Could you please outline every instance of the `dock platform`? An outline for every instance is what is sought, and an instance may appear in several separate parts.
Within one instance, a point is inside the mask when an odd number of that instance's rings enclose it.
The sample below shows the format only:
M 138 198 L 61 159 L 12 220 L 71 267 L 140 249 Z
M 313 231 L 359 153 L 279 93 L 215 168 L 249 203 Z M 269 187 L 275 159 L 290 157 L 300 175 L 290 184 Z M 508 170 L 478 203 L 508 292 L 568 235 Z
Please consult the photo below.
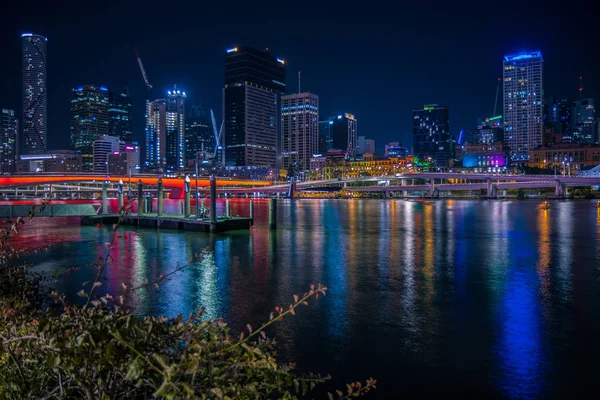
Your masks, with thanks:
M 121 220 L 121 224 L 146 228 L 152 228 L 207 232 L 222 232 L 232 230 L 238 230 L 249 229 L 253 224 L 253 218 L 239 217 L 218 217 L 216 223 L 207 218 L 201 219 L 197 219 L 193 216 L 190 218 L 186 218 L 182 215 L 170 215 L 145 214 L 141 215 L 128 215 Z M 81 225 L 110 225 L 118 222 L 119 216 L 115 214 L 103 214 L 91 216 L 81 216 Z

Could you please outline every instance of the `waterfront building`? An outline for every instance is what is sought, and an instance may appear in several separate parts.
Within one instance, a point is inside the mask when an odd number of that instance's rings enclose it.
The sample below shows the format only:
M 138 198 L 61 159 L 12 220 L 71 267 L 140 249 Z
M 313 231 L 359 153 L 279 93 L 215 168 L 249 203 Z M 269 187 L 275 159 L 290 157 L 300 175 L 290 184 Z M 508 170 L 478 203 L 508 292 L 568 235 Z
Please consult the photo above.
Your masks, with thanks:
M 109 101 L 108 90 L 105 86 L 88 85 L 72 89 L 71 93 L 70 112 L 70 133 L 72 149 L 78 154 L 82 155 L 82 165 L 84 173 L 94 171 L 93 150 L 94 142 L 102 136 L 108 135 L 109 126 L 108 107 Z
M 109 93 L 108 116 L 109 120 L 108 131 L 108 135 L 119 137 L 120 140 L 128 143 L 132 142 L 133 129 L 132 126 L 132 106 L 131 99 L 128 88 L 124 88 L 121 93 Z
M 503 150 L 503 145 L 500 141 L 495 143 L 466 143 L 463 150 L 462 159 L 463 168 L 472 168 L 476 172 L 497 172 L 503 170 L 506 166 L 506 159 Z
M 362 160 L 349 160 L 345 162 L 344 177 L 349 178 L 354 178 L 378 176 L 380 177 L 391 176 L 402 173 L 409 172 L 410 170 L 409 164 L 412 164 L 412 157 L 398 157 L 394 156 L 389 158 L 379 159 L 375 157 L 373 153 L 364 153 Z
M 94 164 L 93 172 L 103 174 L 108 173 L 108 155 L 120 151 L 122 146 L 124 147 L 124 143 L 116 136 L 108 136 L 104 135 L 95 140 L 93 146 L 93 166 Z
M 82 156 L 76 153 L 72 150 L 58 150 L 51 153 L 43 154 L 21 155 L 17 163 L 17 172 L 24 173 L 46 172 L 51 173 L 78 173 L 82 172 Z
M 414 155 L 422 159 L 431 157 L 438 167 L 446 167 L 451 166 L 451 161 L 453 157 L 454 148 L 449 129 L 449 111 L 447 107 L 436 104 L 429 104 L 420 109 L 413 110 L 413 141 Z
M 290 171 L 306 171 L 310 170 L 310 160 L 313 154 L 317 153 L 319 149 L 319 104 L 317 95 L 310 93 L 296 93 L 298 94 L 285 95 L 281 97 L 281 145 L 282 169 Z
M 186 153 L 185 144 L 185 102 L 186 94 L 180 90 L 175 89 L 172 91 L 168 91 L 165 106 L 165 124 L 166 132 L 165 136 L 166 140 L 165 153 L 166 163 L 165 165 L 166 171 L 173 171 L 185 169 L 186 164 L 185 157 Z
M 280 95 L 285 92 L 286 84 L 285 60 L 274 56 L 267 50 L 261 51 L 245 46 L 227 48 L 225 62 L 225 85 L 223 91 L 224 149 L 224 165 L 233 166 L 247 166 L 278 167 L 280 127 L 279 129 Z
M 552 146 L 535 148 L 531 150 L 529 154 L 529 160 L 528 165 L 532 167 L 553 169 L 554 167 L 558 167 L 558 171 L 562 171 L 564 167 L 574 172 L 586 167 L 600 164 L 600 145 L 593 144 L 563 143 Z
M 318 126 L 319 142 L 319 146 L 318 153 L 322 154 L 326 154 L 332 147 L 332 139 L 331 130 L 333 123 L 333 118 L 326 119 L 328 120 L 319 121 Z
M 47 147 L 47 37 L 31 33 L 25 33 L 21 35 L 22 53 L 22 101 L 23 107 L 22 130 L 22 146 L 23 154 L 45 154 Z
M 2 109 L 0 115 L 0 174 L 12 173 L 15 172 L 18 152 L 18 137 L 19 129 L 18 120 L 16 119 L 14 110 Z
M 505 56 L 503 61 L 504 101 L 504 112 L 505 142 L 510 149 L 511 158 L 516 161 L 527 161 L 529 156 L 529 150 L 539 147 L 542 143 L 543 125 L 543 59 L 540 51 L 524 52 Z
M 332 119 L 331 130 L 331 145 L 330 149 L 341 149 L 346 151 L 348 157 L 355 157 L 358 153 L 358 137 L 357 120 L 353 114 L 343 113 Z
M 187 166 L 193 166 L 195 162 L 200 162 L 208 160 L 213 160 L 215 147 L 216 144 L 212 128 L 207 114 L 200 105 L 193 104 L 187 116 L 186 114 L 185 143 Z

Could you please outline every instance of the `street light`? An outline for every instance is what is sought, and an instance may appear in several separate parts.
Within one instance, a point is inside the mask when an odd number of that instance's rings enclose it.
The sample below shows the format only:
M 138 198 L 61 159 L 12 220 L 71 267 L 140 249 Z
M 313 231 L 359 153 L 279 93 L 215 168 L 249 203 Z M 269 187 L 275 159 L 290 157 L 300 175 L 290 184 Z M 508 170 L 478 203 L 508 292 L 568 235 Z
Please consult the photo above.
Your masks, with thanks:
M 199 195 L 198 180 L 198 176 L 199 172 L 198 167 L 197 157 L 196 156 L 195 163 L 195 171 L 196 177 L 195 181 L 196 189 L 196 218 L 199 218 Z

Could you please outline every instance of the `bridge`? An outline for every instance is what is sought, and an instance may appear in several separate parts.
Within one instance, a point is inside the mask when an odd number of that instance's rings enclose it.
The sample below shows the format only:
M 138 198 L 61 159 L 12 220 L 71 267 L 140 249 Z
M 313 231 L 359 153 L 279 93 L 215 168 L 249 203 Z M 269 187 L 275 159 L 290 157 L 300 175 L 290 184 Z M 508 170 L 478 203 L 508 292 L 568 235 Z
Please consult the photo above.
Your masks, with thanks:
M 392 176 L 334 179 L 296 182 L 287 182 L 279 184 L 268 181 L 261 181 L 226 178 L 216 178 L 216 193 L 220 195 L 253 197 L 258 196 L 281 196 L 294 197 L 299 193 L 305 191 L 342 191 L 361 193 L 384 193 L 387 197 L 393 194 L 407 197 L 409 193 L 420 192 L 434 197 L 440 191 L 462 191 L 485 190 L 488 198 L 496 198 L 498 190 L 546 188 L 554 189 L 556 196 L 563 196 L 569 188 L 600 186 L 600 177 L 588 177 L 552 175 L 506 175 L 471 173 L 446 173 L 427 172 L 399 174 Z M 160 180 L 163 187 L 182 191 L 185 181 L 183 177 L 162 177 L 155 175 L 110 176 L 79 174 L 75 175 L 58 175 L 36 174 L 0 177 L 0 193 L 8 194 L 15 193 L 27 194 L 37 198 L 41 191 L 45 196 L 60 191 L 73 197 L 85 193 L 97 193 L 103 190 L 114 193 L 118 191 L 116 182 L 128 182 L 137 187 L 141 182 L 147 195 L 155 195 Z M 205 196 L 209 192 L 210 182 L 208 177 L 198 177 L 198 192 Z M 189 183 L 192 190 L 196 190 L 196 179 L 192 178 Z M 355 186 L 356 181 L 361 181 L 361 186 Z

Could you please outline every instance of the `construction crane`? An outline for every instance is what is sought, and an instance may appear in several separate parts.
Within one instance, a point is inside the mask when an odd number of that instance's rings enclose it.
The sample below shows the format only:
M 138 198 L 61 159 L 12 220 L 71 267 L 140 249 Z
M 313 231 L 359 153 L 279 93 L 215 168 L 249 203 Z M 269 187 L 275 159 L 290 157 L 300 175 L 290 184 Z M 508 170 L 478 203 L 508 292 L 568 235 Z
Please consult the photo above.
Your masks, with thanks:
M 151 89 L 152 89 L 152 85 L 150 84 L 145 71 L 138 49 L 136 48 L 135 50 L 139 67 L 141 71 L 146 87 L 148 91 Z
M 217 126 L 213 110 L 211 109 L 210 111 L 212 123 L 214 139 L 215 139 L 214 154 L 214 159 L 216 159 L 218 151 L 221 147 L 221 141 L 223 130 L 223 122 L 222 122 L 219 130 L 217 132 Z
M 498 78 L 497 88 L 495 100 L 494 108 L 493 112 L 492 117 L 496 116 L 497 105 L 498 101 L 499 91 L 501 79 L 502 78 Z

